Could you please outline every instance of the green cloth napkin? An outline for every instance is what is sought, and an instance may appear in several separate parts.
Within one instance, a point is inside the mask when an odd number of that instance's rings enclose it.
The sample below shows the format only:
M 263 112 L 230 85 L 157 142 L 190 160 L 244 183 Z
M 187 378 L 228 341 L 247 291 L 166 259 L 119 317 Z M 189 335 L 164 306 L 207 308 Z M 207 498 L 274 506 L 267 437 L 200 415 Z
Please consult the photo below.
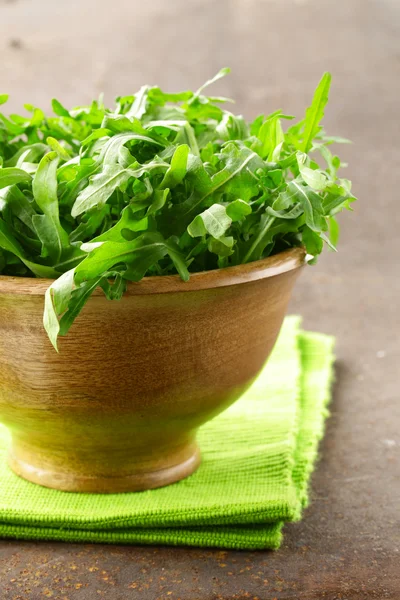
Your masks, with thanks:
M 297 520 L 308 501 L 307 488 L 317 455 L 318 443 L 323 434 L 332 377 L 333 351 L 333 338 L 319 334 L 302 332 L 299 317 L 287 317 L 269 362 L 255 382 L 239 401 L 200 430 L 198 438 L 204 460 L 198 471 L 187 479 L 164 488 L 144 492 L 109 495 L 68 493 L 47 489 L 20 479 L 10 471 L 6 464 L 7 431 L 0 425 L 0 536 L 9 538 L 120 543 L 169 544 L 245 549 L 278 548 L 281 542 L 283 522 Z

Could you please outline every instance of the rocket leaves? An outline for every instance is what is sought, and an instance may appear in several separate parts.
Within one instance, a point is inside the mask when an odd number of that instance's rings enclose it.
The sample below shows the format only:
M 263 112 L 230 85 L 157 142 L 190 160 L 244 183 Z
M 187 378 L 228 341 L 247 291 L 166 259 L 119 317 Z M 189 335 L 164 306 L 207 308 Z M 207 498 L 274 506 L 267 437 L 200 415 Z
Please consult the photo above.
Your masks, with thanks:
M 0 275 L 52 278 L 45 299 L 44 325 L 55 348 L 59 336 L 67 333 L 95 289 L 100 288 L 109 299 L 120 299 L 129 281 L 139 281 L 143 276 L 178 274 L 185 281 L 195 272 L 237 265 L 260 259 L 295 245 L 304 245 L 315 261 L 325 244 L 335 248 L 339 232 L 334 215 L 343 209 L 350 209 L 354 198 L 349 180 L 339 178 L 340 158 L 330 151 L 331 144 L 346 139 L 325 136 L 321 123 L 327 103 L 331 77 L 324 73 L 303 119 L 288 126 L 286 121 L 294 119 L 278 110 L 266 116 L 260 115 L 251 123 L 225 109 L 226 98 L 208 96 L 208 87 L 228 73 L 228 68 L 221 71 L 195 92 L 166 93 L 157 87 L 143 86 L 136 94 L 118 97 L 114 108 L 107 109 L 101 100 L 67 110 L 57 99 L 52 101 L 54 116 L 47 116 L 39 109 L 27 104 L 28 117 L 0 115 Z M 5 105 L 9 96 L 0 93 L 0 104 Z
M 302 150 L 307 153 L 311 149 L 314 139 L 319 133 L 321 129 L 320 123 L 324 115 L 324 109 L 328 101 L 328 98 L 331 81 L 331 77 L 330 73 L 325 73 L 322 78 L 314 94 L 313 100 L 310 107 L 306 111 L 304 126 L 304 132 L 302 146 Z
M 195 218 L 187 228 L 189 235 L 193 237 L 201 237 L 208 234 L 217 239 L 223 236 L 232 224 L 232 219 L 227 214 L 226 208 L 221 204 L 213 204 L 212 206 L 195 217 Z
M 11 185 L 21 183 L 28 183 L 32 180 L 30 174 L 23 170 L 18 168 L 8 167 L 0 169 L 0 189 L 4 188 Z

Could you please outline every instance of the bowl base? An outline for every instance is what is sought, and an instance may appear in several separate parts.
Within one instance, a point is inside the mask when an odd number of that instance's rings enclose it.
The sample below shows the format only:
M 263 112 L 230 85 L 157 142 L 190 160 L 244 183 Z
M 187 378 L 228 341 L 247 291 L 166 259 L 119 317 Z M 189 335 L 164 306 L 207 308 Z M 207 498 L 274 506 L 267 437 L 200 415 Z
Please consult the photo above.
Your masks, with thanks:
M 200 451 L 196 443 L 191 443 L 191 453 L 183 462 L 153 471 L 145 472 L 143 471 L 121 476 L 90 476 L 79 473 L 75 474 L 70 472 L 57 472 L 41 468 L 16 457 L 11 448 L 8 456 L 8 465 L 17 475 L 30 482 L 46 487 L 68 492 L 101 493 L 117 493 L 136 492 L 165 486 L 180 481 L 195 472 L 201 463 Z

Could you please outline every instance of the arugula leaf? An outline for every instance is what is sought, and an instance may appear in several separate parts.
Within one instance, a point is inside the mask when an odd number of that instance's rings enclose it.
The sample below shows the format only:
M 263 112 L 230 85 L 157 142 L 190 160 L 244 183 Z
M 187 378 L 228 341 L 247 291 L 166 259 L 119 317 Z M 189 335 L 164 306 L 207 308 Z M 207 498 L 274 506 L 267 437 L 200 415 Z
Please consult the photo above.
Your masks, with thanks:
M 10 252 L 19 258 L 21 258 L 24 252 L 22 247 L 14 237 L 12 230 L 8 226 L 3 219 L 0 218 L 0 247 L 4 250 Z
M 330 244 L 335 248 L 336 248 L 340 235 L 340 230 L 338 222 L 335 218 L 336 217 L 331 216 L 328 220 Z
M 280 120 L 280 114 L 278 113 L 268 118 L 259 129 L 257 136 L 261 143 L 261 146 L 259 152 L 261 157 L 271 161 L 276 149 L 284 140 L 284 136 Z
M 148 218 L 145 217 L 137 219 L 131 204 L 122 210 L 121 217 L 114 226 L 93 239 L 92 242 L 98 243 L 96 242 L 111 241 L 120 242 L 124 241 L 122 234 L 123 230 L 128 230 L 132 232 L 145 231 L 148 227 Z
M 190 277 L 187 267 L 185 259 L 174 237 L 170 237 L 165 243 L 165 246 L 168 254 L 173 263 L 176 270 L 180 276 L 183 281 L 188 281 Z
M 25 171 L 21 169 L 10 167 L 0 168 L 0 189 L 16 184 L 23 183 L 28 183 L 32 180 L 30 174 Z
M 321 128 L 319 124 L 324 115 L 324 110 L 328 100 L 329 92 L 331 81 L 331 77 L 330 73 L 325 73 L 321 79 L 314 94 L 311 106 L 306 111 L 304 126 L 304 133 L 302 147 L 303 151 L 307 153 L 312 147 L 313 140 L 321 130 Z
M 51 101 L 53 112 L 57 115 L 58 115 L 62 117 L 69 117 L 71 116 L 68 110 L 56 99 L 52 99 L 52 103 Z
M 117 242 L 110 241 L 100 242 L 100 245 L 92 250 L 84 261 L 75 268 L 75 281 L 79 283 L 96 278 L 101 274 L 122 263 L 128 266 L 129 279 L 136 281 L 142 278 L 148 269 L 168 254 L 184 280 L 188 280 L 188 274 L 184 259 L 177 245 L 171 240 L 165 241 L 159 233 L 147 232 L 131 241 Z
M 246 251 L 241 262 L 246 263 L 261 258 L 264 250 L 272 238 L 271 235 L 270 230 L 275 221 L 275 217 L 269 215 L 266 213 L 261 216 L 258 226 L 255 231 L 253 236 L 245 246 Z
M 298 202 L 302 207 L 305 214 L 307 225 L 313 230 L 319 232 L 327 230 L 327 226 L 321 199 L 311 188 L 300 183 L 294 180 L 290 182 L 287 187 L 290 195 L 293 200 Z
M 193 97 L 194 98 L 198 96 L 203 92 L 206 87 L 208 87 L 217 81 L 225 76 L 230 73 L 230 68 L 226 67 L 224 67 L 220 69 L 220 70 L 214 77 L 206 81 L 195 93 Z
M 105 146 L 102 157 L 103 163 L 105 165 L 112 165 L 117 162 L 120 148 L 128 142 L 134 141 L 141 142 L 146 142 L 153 145 L 160 146 L 164 145 L 160 142 L 155 140 L 147 135 L 140 133 L 119 133 L 110 138 Z
M 105 277 L 101 276 L 89 281 L 85 282 L 70 292 L 68 287 L 70 280 L 68 277 L 66 281 L 67 296 L 70 296 L 68 304 L 68 310 L 62 314 L 61 318 L 59 321 L 59 335 L 64 336 L 67 334 L 70 328 L 88 300 L 96 288 L 100 286 L 104 278 Z
M 0 217 L 0 248 L 13 254 L 20 259 L 23 264 L 35 275 L 38 277 L 49 278 L 58 277 L 59 273 L 54 268 L 47 266 L 34 263 L 25 257 L 23 248 L 15 238 L 6 223 Z
M 280 234 L 285 235 L 292 232 L 296 232 L 300 230 L 304 224 L 304 215 L 301 216 L 296 219 L 285 221 L 281 221 L 265 213 L 261 218 L 254 236 L 244 246 L 245 253 L 241 262 L 245 263 L 257 260 L 263 257 L 265 250 L 268 246 L 273 246 L 274 241 Z
M 308 253 L 314 257 L 314 263 L 317 256 L 321 253 L 323 246 L 323 239 L 317 233 L 307 226 L 305 226 L 302 231 L 302 239 Z
M 246 122 L 242 116 L 236 116 L 226 111 L 221 121 L 217 126 L 216 131 L 221 138 L 225 141 L 234 140 L 244 140 L 248 138 L 249 134 L 248 126 Z
M 57 167 L 59 158 L 56 152 L 50 152 L 41 159 L 32 183 L 32 189 L 34 198 L 38 206 L 44 214 L 32 216 L 32 221 L 39 238 L 43 245 L 43 249 L 54 262 L 59 262 L 63 249 L 69 246 L 68 235 L 61 225 L 59 215 L 59 206 L 57 192 Z
M 18 166 L 22 156 L 26 162 L 30 162 L 34 163 L 42 157 L 49 150 L 48 146 L 40 142 L 39 142 L 28 145 L 23 145 L 14 155 L 3 163 L 7 167 L 13 167 Z
M 31 203 L 17 185 L 12 185 L 0 191 L 0 200 L 3 200 L 6 206 L 10 207 L 12 213 L 18 218 L 33 232 L 36 232 L 33 223 L 32 218 L 36 213 Z
M 111 271 L 103 276 L 99 284 L 99 285 L 103 290 L 108 300 L 120 300 L 126 290 L 127 282 L 123 278 L 121 274 L 116 271 Z M 111 282 L 109 279 L 111 276 L 113 279 Z
M 325 174 L 317 169 L 312 169 L 307 166 L 307 157 L 304 153 L 298 152 L 297 155 L 297 161 L 299 169 L 300 174 L 304 182 L 308 185 L 315 190 L 319 191 L 323 191 L 327 185 L 327 178 Z
M 46 141 L 50 148 L 57 153 L 57 154 L 61 160 L 69 161 L 71 157 L 65 148 L 54 138 L 50 136 L 49 136 Z
M 79 241 L 84 241 L 87 239 L 92 237 L 98 230 L 110 212 L 110 207 L 107 205 L 99 208 L 97 207 L 85 213 L 85 214 L 78 226 L 68 235 L 71 243 Z
M 219 257 L 226 258 L 233 254 L 233 246 L 235 242 L 234 238 L 231 236 L 223 236 L 217 239 L 211 237 L 208 241 L 208 250 L 212 253 L 217 254 Z
M 172 157 L 170 165 L 159 187 L 159 189 L 163 190 L 167 188 L 172 189 L 181 183 L 187 172 L 187 164 L 189 152 L 190 150 L 188 145 L 182 144 L 177 147 Z
M 58 351 L 57 342 L 58 336 L 60 329 L 59 317 L 66 312 L 72 293 L 74 285 L 74 269 L 63 274 L 50 285 L 45 294 L 45 304 L 43 320 L 43 325 L 54 348 Z
M 99 208 L 104 205 L 116 189 L 120 187 L 130 179 L 132 173 L 127 169 L 122 168 L 118 165 L 111 165 L 107 164 L 102 172 L 92 177 L 89 185 L 82 190 L 78 195 L 71 211 L 72 217 L 76 217 L 96 207 Z
M 226 207 L 226 213 L 229 218 L 234 222 L 241 220 L 247 216 L 252 213 L 252 208 L 248 203 L 241 199 L 237 199 L 230 203 Z
M 44 324 L 55 348 L 58 336 L 66 334 L 95 289 L 100 287 L 108 299 L 121 299 L 128 281 L 139 281 L 142 277 L 176 274 L 186 281 L 192 272 L 228 267 L 264 258 L 291 246 L 304 245 L 315 261 L 325 245 L 334 250 L 340 229 L 333 215 L 344 209 L 350 210 L 354 199 L 349 181 L 338 176 L 342 161 L 329 149 L 332 143 L 347 140 L 326 134 L 321 123 L 327 101 L 331 79 L 328 73 L 322 77 L 304 119 L 286 128 L 281 123 L 294 118 L 279 110 L 256 118 L 252 123 L 224 108 L 227 98 L 208 96 L 208 87 L 229 72 L 224 68 L 196 91 L 166 92 L 157 87 L 144 86 L 135 94 L 117 97 L 115 106 L 107 108 L 101 98 L 86 106 L 66 108 L 57 100 L 52 101 L 54 116 L 46 116 L 41 109 L 26 103 L 27 116 L 0 114 L 0 275 L 56 278 L 46 294 Z M 0 95 L 0 104 L 7 100 L 7 95 Z
M 208 234 L 215 238 L 219 238 L 224 235 L 227 230 L 231 226 L 232 220 L 227 214 L 226 208 L 220 204 L 215 204 L 195 217 L 188 227 L 187 230 L 190 236 L 195 237 L 200 237 Z
M 95 278 L 114 267 L 115 265 L 123 263 L 127 264 L 132 263 L 149 249 L 157 248 L 161 245 L 153 240 L 152 234 L 146 233 L 131 241 L 124 241 L 118 242 L 110 241 L 100 242 L 78 266 L 75 270 L 75 280 L 78 284 Z M 166 250 L 163 245 L 161 258 L 166 254 Z
M 134 100 L 130 108 L 126 114 L 126 118 L 136 118 L 140 119 L 145 113 L 148 99 L 149 86 L 143 86 L 135 96 Z
M 186 224 L 190 222 L 192 216 L 210 195 L 214 193 L 227 184 L 242 172 L 246 167 L 250 167 L 251 162 L 255 162 L 258 167 L 259 156 L 248 148 L 243 146 L 239 147 L 231 141 L 224 148 L 221 157 L 224 166 L 221 170 L 214 174 L 210 180 L 205 170 L 196 164 L 196 188 L 194 193 L 185 201 L 173 208 L 172 214 L 179 223 Z
M 304 212 L 303 207 L 300 203 L 293 205 L 288 211 L 282 210 L 276 210 L 272 207 L 266 207 L 266 212 L 270 215 L 282 219 L 297 219 Z

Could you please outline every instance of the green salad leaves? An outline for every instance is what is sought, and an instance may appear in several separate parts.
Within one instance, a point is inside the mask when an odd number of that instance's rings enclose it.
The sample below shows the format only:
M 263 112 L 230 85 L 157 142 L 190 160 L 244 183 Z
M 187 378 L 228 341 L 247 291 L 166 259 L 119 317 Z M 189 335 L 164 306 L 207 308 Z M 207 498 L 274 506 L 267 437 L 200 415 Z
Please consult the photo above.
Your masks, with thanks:
M 206 88 L 229 71 L 224 69 L 196 92 L 166 93 L 156 87 L 143 86 L 135 95 L 118 97 L 114 109 L 107 109 L 101 100 L 69 110 L 54 99 L 52 105 L 55 116 L 46 116 L 38 107 L 24 105 L 30 116 L 0 114 L 0 274 L 54 279 L 46 292 L 44 324 L 51 341 L 57 349 L 57 335 L 65 335 L 94 290 L 100 286 L 108 299 L 120 299 L 128 281 L 137 281 L 148 275 L 178 274 L 185 282 L 193 272 L 227 267 L 254 261 L 297 245 L 304 245 L 314 261 L 325 243 L 334 249 L 339 229 L 334 215 L 354 201 L 349 180 L 337 178 L 341 160 L 328 149 L 332 143 L 346 140 L 326 136 L 320 125 L 328 99 L 331 76 L 325 73 L 302 120 L 292 125 L 292 118 L 278 110 L 266 116 L 261 115 L 250 123 L 226 109 L 228 99 L 203 95 Z M 7 94 L 0 96 L 0 104 L 7 102 Z

